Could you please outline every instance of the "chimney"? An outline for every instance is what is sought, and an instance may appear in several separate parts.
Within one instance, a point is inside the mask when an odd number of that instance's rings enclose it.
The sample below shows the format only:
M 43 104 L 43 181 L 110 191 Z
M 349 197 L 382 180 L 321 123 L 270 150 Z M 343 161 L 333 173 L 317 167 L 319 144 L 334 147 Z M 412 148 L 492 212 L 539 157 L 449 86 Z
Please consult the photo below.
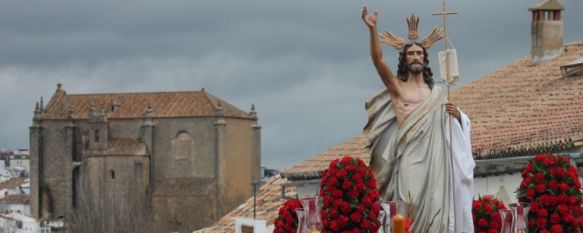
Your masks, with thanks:
M 528 10 L 532 12 L 531 35 L 532 39 L 531 52 L 531 60 L 535 65 L 555 58 L 563 53 L 563 22 L 561 16 L 561 12 L 565 9 L 559 0 L 540 0 Z

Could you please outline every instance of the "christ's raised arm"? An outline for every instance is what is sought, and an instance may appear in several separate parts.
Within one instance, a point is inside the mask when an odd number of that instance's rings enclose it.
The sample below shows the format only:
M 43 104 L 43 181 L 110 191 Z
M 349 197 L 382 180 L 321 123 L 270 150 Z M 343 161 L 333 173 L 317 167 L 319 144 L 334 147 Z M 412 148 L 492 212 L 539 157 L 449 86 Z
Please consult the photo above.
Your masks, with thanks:
M 377 27 L 377 20 L 378 12 L 376 11 L 372 15 L 368 13 L 367 7 L 365 5 L 362 12 L 362 18 L 364 22 L 368 27 L 370 32 L 371 54 L 372 61 L 381 79 L 393 97 L 394 96 L 399 96 L 398 89 L 396 83 L 399 79 L 395 78 L 390 68 L 383 62 L 383 58 L 382 51 L 378 36 Z

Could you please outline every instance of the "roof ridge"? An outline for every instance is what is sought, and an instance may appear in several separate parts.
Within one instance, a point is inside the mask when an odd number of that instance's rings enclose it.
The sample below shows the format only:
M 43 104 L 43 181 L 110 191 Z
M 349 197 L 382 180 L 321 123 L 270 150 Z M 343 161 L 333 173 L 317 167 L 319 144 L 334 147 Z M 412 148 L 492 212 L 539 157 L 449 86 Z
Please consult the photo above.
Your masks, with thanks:
M 565 45 L 563 46 L 568 46 L 579 45 L 583 46 L 583 40 L 581 41 L 575 41 L 563 44 Z
M 206 97 L 207 101 L 209 101 L 214 108 L 215 110 L 219 108 L 219 107 L 215 102 L 211 100 L 211 96 L 216 99 L 218 99 L 218 98 L 211 94 L 205 91 L 202 91 L 204 96 Z M 226 101 L 221 101 L 224 102 Z
M 89 93 L 69 94 L 68 92 L 67 96 L 85 96 L 98 95 L 96 96 L 103 95 L 124 95 L 143 94 L 169 94 L 188 93 L 195 93 L 206 92 L 204 91 L 198 91 L 192 90 L 194 91 L 163 91 L 143 92 L 119 92 L 99 93 Z
M 222 99 L 212 94 L 205 91 L 204 92 L 203 90 L 204 94 L 215 108 L 216 109 L 220 108 L 219 107 L 216 103 L 220 102 L 223 108 L 223 109 L 230 108 L 235 111 L 237 111 L 241 114 L 246 115 L 244 116 L 249 116 L 249 113 L 242 110 L 234 105 L 229 103 L 229 102 Z

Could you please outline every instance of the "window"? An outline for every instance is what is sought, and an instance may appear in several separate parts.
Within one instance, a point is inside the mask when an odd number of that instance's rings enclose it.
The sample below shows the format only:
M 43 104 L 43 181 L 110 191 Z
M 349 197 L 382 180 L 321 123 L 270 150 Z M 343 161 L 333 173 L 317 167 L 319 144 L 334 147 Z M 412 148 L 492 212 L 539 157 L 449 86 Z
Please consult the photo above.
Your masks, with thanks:
M 95 142 L 99 142 L 100 140 L 99 133 L 99 129 L 95 129 L 94 132 L 94 136 Z
M 111 178 L 111 179 L 115 179 L 115 171 L 114 170 L 110 170 Z
M 192 147 L 193 141 L 191 135 L 186 132 L 180 132 L 176 137 L 174 140 L 173 145 L 173 154 L 174 158 L 178 159 L 189 158 L 191 155 L 192 151 Z

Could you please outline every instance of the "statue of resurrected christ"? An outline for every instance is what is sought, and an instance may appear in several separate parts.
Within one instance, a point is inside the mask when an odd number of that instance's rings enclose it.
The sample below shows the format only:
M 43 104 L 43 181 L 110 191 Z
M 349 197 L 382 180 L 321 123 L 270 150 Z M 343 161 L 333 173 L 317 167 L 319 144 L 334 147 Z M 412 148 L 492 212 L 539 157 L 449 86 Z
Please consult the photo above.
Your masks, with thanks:
M 361 17 L 370 30 L 371 55 L 373 64 L 386 88 L 365 103 L 369 118 L 363 132 L 368 136 L 371 153 L 371 165 L 379 184 L 379 191 L 383 200 L 400 200 L 413 206 L 411 231 L 415 233 L 454 232 L 474 232 L 471 211 L 473 192 L 473 170 L 475 166 L 471 151 L 470 134 L 470 120 L 455 104 L 447 102 L 447 94 L 445 88 L 434 83 L 429 63 L 427 50 L 435 42 L 444 37 L 443 29 L 436 28 L 420 42 L 415 41 L 419 38 L 418 26 L 419 18 L 413 15 L 407 18 L 409 29 L 408 42 L 387 31 L 379 35 L 377 31 L 377 12 L 370 14 L 365 6 Z M 383 61 L 380 41 L 399 50 L 399 62 L 396 76 Z M 449 143 L 449 132 L 450 126 L 452 131 L 452 150 Z

